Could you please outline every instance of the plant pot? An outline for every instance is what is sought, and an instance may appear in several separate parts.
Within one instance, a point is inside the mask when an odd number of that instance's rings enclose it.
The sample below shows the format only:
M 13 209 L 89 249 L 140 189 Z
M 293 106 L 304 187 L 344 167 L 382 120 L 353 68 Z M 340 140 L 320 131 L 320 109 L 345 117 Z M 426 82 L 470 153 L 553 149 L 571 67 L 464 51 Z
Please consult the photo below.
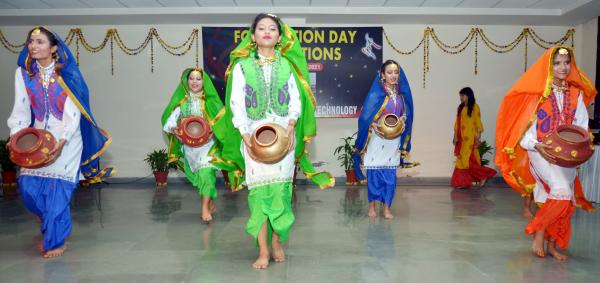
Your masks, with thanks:
M 2 177 L 2 183 L 3 195 L 5 199 L 12 199 L 16 198 L 17 194 L 16 177 L 16 171 L 2 171 L 1 175 Z
M 155 181 L 157 186 L 160 187 L 164 187 L 167 185 L 168 171 L 154 171 L 153 173 L 155 177 Z
M 15 170 L 12 170 L 8 171 L 2 171 L 1 173 L 2 179 L 2 183 L 3 185 L 7 185 L 16 186 L 16 172 Z
M 346 170 L 346 185 L 356 185 L 359 183 L 358 180 L 355 170 Z

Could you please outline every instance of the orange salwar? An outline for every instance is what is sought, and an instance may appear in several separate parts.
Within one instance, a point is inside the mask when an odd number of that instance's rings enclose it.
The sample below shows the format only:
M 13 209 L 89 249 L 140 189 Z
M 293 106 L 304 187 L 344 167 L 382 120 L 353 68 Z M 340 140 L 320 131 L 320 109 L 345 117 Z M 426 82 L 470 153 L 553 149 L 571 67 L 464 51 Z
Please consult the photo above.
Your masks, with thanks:
M 576 208 L 571 200 L 562 200 L 548 199 L 536 213 L 534 217 L 525 228 L 525 232 L 528 234 L 533 234 L 538 231 L 545 231 L 544 236 L 546 240 L 555 241 L 558 246 L 563 249 L 568 248 L 571 232 L 570 219 Z

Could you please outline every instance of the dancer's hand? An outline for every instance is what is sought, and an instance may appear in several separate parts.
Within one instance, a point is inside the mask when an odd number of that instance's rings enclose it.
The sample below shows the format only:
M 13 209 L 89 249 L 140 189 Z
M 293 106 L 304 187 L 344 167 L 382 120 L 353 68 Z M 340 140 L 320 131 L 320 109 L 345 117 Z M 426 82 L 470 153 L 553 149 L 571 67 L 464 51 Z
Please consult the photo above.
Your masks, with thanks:
M 248 149 L 252 147 L 251 138 L 250 134 L 246 133 L 242 135 L 242 138 L 245 145 Z
M 63 149 L 66 143 L 66 140 L 64 139 L 60 139 L 59 141 L 53 149 L 49 151 L 49 155 L 48 164 L 50 164 L 54 162 L 55 160 L 59 158 L 62 153 L 62 149 Z
M 556 159 L 548 153 L 548 151 L 554 149 L 550 146 L 542 143 L 538 143 L 533 147 L 539 152 L 541 156 L 549 162 L 554 164 L 556 161 Z
M 296 121 L 294 120 L 290 120 L 288 124 L 288 126 L 286 130 L 286 134 L 288 138 L 288 142 L 287 151 L 288 153 L 294 146 L 295 129 Z
M 181 134 L 182 136 L 182 132 L 180 128 L 178 127 L 176 127 L 172 129 L 172 131 L 176 138 L 181 142 L 182 142 L 182 140 L 180 136 Z

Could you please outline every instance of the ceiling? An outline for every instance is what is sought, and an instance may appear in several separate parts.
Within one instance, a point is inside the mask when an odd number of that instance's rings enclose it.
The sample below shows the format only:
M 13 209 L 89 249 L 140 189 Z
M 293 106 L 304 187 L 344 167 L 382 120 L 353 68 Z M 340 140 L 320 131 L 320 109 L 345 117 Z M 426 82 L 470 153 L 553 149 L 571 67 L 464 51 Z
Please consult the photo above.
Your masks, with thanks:
M 276 13 L 293 24 L 349 23 L 370 24 L 458 24 L 547 25 L 574 25 L 586 22 L 600 15 L 600 0 L 0 0 L 0 25 L 34 25 L 38 24 L 55 25 L 81 25 L 148 24 L 175 24 L 186 23 L 201 24 L 248 23 L 253 16 L 260 12 Z

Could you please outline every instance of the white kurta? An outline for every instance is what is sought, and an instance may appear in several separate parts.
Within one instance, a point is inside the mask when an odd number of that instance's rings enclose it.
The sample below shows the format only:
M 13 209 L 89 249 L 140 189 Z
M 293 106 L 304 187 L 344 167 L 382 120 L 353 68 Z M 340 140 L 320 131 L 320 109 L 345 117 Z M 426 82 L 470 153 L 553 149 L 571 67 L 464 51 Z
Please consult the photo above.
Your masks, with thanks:
M 536 184 L 534 190 L 534 199 L 536 202 L 543 203 L 548 199 L 563 200 L 573 200 L 573 184 L 577 173 L 576 168 L 568 168 L 559 166 L 552 164 L 542 157 L 542 155 L 535 149 L 535 145 L 540 142 L 537 139 L 537 120 L 535 120 L 526 132 L 520 142 L 521 147 L 527 150 L 530 161 L 530 167 L 532 174 L 536 180 Z M 588 113 L 585 105 L 583 101 L 583 96 L 581 92 L 578 97 L 578 102 L 574 117 L 573 124 L 588 130 Z M 553 88 L 559 113 L 562 109 L 564 94 Z M 548 195 L 543 186 L 542 181 L 550 187 L 550 192 Z
M 245 94 L 244 89 L 246 81 L 240 64 L 236 64 L 233 70 L 231 95 L 230 100 L 230 105 L 233 115 L 232 121 L 234 126 L 239 130 L 241 134 L 252 134 L 257 127 L 269 123 L 275 123 L 287 129 L 289 121 L 292 119 L 297 120 L 301 112 L 301 103 L 297 83 L 292 73 L 287 81 L 290 98 L 288 108 L 288 115 L 284 117 L 278 115 L 268 109 L 265 118 L 256 121 L 249 119 L 246 113 L 245 102 Z M 293 147 L 281 161 L 273 164 L 267 164 L 255 161 L 248 154 L 243 142 L 242 141 L 241 151 L 245 161 L 246 180 L 245 181 L 248 189 L 267 184 L 292 181 L 295 164 L 295 158 Z M 270 80 L 271 76 L 272 66 L 270 63 L 265 63 L 262 68 L 265 79 Z M 266 82 L 269 86 L 270 81 Z M 265 93 L 260 95 L 269 95 Z
M 20 175 L 26 175 L 61 179 L 71 182 L 78 182 L 79 172 L 83 147 L 83 143 L 79 126 L 80 124 L 81 112 L 73 102 L 70 97 L 67 97 L 64 106 L 62 121 L 51 114 L 45 116 L 43 121 L 35 120 L 33 124 L 33 128 L 45 129 L 52 133 L 57 140 L 57 142 L 62 139 L 67 141 L 60 155 L 55 162 L 45 167 L 34 169 L 21 168 Z M 20 66 L 16 71 L 15 76 L 15 101 L 12 112 L 7 122 L 11 136 L 20 130 L 29 127 L 32 115 L 30 99 L 29 98 Z M 59 83 L 55 81 L 50 81 L 50 75 L 54 70 L 54 63 L 46 68 L 44 79 L 48 84 Z M 50 111 L 49 104 L 45 112 Z
M 188 163 L 192 172 L 196 171 L 203 168 L 217 168 L 209 162 L 212 159 L 208 154 L 214 143 L 214 135 L 207 143 L 199 147 L 192 147 L 182 144 L 182 150 Z M 178 123 L 181 116 L 181 107 L 176 107 L 167 120 L 163 128 L 164 132 L 173 133 L 173 129 L 178 126 Z M 190 105 L 190 110 L 191 114 L 205 118 L 201 106 L 201 98 L 193 96 L 190 92 L 190 100 L 187 101 Z
M 370 128 L 370 139 L 367 146 L 367 150 L 363 157 L 363 164 L 365 169 L 395 169 L 400 165 L 401 155 L 400 144 L 401 140 L 400 136 L 394 139 L 386 139 L 377 135 L 372 125 Z M 390 95 L 389 97 L 388 104 L 393 104 L 400 103 L 401 98 L 396 95 Z M 406 111 L 403 111 L 404 115 L 400 118 L 406 121 Z

